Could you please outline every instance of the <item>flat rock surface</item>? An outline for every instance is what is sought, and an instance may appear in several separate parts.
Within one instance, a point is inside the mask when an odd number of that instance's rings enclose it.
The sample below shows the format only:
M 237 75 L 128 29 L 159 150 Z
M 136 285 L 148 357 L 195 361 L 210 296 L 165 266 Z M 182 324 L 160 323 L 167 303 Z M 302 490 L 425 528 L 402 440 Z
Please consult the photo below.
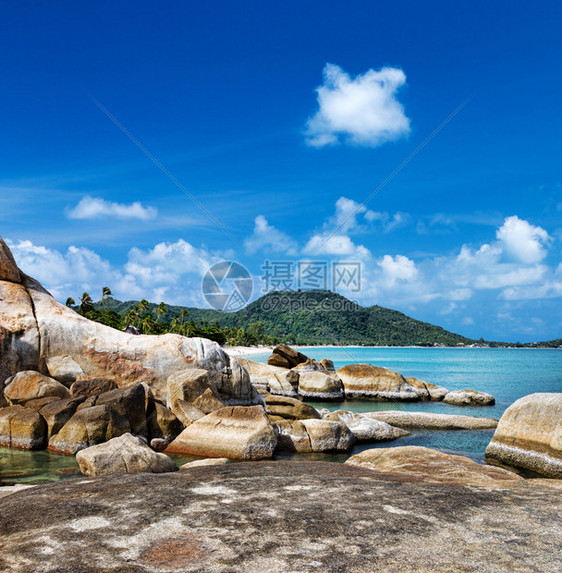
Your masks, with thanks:
M 78 479 L 29 489 L 0 499 L 0 570 L 18 572 L 110 572 L 131 573 L 172 571 L 243 572 L 401 572 L 550 572 L 562 570 L 562 557 L 559 544 L 562 527 L 559 490 L 519 480 L 500 486 L 484 486 L 426 483 L 416 477 L 384 474 L 340 464 L 321 462 L 256 462 L 197 468 L 172 474 L 132 474 Z
M 382 411 L 361 413 L 362 415 L 377 420 L 385 422 L 393 426 L 408 429 L 460 430 L 465 429 L 469 430 L 490 429 L 496 428 L 498 424 L 498 420 L 490 418 L 479 417 L 460 415 L 440 414 L 424 412 L 415 412 L 399 410 L 394 410 L 390 411 Z

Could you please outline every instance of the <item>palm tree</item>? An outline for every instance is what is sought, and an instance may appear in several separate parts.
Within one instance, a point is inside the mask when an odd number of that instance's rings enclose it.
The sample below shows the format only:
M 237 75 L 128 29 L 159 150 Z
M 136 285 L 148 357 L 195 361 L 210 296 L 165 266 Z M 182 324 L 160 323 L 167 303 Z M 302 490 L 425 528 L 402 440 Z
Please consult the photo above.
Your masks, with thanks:
M 91 296 L 86 292 L 84 292 L 81 298 L 79 310 L 83 314 L 87 311 L 92 309 L 93 307 L 93 302 Z
M 168 310 L 167 305 L 163 302 L 161 302 L 158 306 L 156 310 L 157 318 L 160 319 L 160 317 L 166 314 L 167 314 Z
M 102 289 L 102 297 L 100 303 L 102 306 L 103 304 L 107 298 L 113 294 L 109 287 L 105 286 Z
M 65 304 L 66 304 L 67 307 L 72 307 L 76 305 L 75 301 L 72 297 L 68 297 Z

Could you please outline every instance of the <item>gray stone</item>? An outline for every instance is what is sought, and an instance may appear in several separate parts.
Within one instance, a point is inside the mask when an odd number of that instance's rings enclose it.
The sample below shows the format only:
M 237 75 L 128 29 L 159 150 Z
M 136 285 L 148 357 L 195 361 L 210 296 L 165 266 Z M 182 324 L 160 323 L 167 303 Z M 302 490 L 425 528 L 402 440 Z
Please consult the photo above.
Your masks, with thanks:
M 471 572 L 550 573 L 562 570 L 562 557 L 557 543 L 562 535 L 559 490 L 520 480 L 484 485 L 425 482 L 418 477 L 402 473 L 380 473 L 343 464 L 319 462 L 277 462 L 236 463 L 165 474 L 124 474 L 64 481 L 35 487 L 0 499 L 0 569 L 6 573 L 61 572 L 97 573 L 101 570 L 128 573 L 154 573 L 164 571 L 227 573 L 235 571 L 254 572 L 337 572 L 362 573 L 376 571 L 395 573 Z

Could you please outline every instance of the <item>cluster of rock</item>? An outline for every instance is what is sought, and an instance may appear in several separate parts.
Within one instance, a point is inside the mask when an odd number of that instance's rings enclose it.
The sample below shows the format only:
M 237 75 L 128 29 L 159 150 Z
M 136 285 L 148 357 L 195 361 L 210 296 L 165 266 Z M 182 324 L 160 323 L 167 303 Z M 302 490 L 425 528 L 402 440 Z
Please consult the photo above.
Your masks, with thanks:
M 257 363 L 247 358 L 237 358 L 238 363 L 248 371 L 253 385 L 262 394 L 269 394 L 299 398 L 305 400 L 340 401 L 345 400 L 402 401 L 442 401 L 449 404 L 474 406 L 493 405 L 496 400 L 489 394 L 472 390 L 450 391 L 446 388 L 422 381 L 416 378 L 405 378 L 399 373 L 389 369 L 368 364 L 351 364 L 336 370 L 332 361 L 324 359 L 319 362 L 308 357 L 283 343 L 275 347 L 266 364 Z

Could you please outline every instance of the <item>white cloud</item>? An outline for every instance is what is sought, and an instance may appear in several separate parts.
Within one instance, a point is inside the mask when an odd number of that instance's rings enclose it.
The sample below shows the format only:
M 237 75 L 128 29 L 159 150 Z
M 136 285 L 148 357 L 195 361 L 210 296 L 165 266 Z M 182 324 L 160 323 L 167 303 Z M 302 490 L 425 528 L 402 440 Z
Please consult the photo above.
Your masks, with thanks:
M 261 250 L 267 249 L 272 252 L 276 253 L 281 252 L 290 255 L 296 254 L 297 250 L 297 243 L 286 234 L 269 224 L 267 220 L 262 214 L 255 218 L 255 224 L 253 234 L 244 241 L 244 245 L 247 253 L 252 255 Z
M 95 219 L 104 218 L 135 219 L 145 221 L 156 218 L 158 214 L 157 209 L 149 206 L 145 207 L 140 202 L 136 202 L 129 204 L 123 204 L 89 196 L 85 196 L 75 207 L 67 211 L 67 217 L 73 219 Z
M 346 257 L 348 259 L 351 257 L 359 259 L 363 259 L 369 257 L 370 253 L 368 249 L 362 245 L 356 245 L 348 235 L 334 235 L 326 234 L 316 234 L 310 239 L 303 249 L 303 253 L 309 255 L 337 255 Z
M 79 297 L 84 291 L 88 291 L 95 299 L 97 290 L 101 292 L 102 287 L 114 284 L 120 278 L 120 274 L 114 270 L 109 262 L 103 259 L 95 252 L 87 248 L 70 246 L 65 253 L 34 244 L 30 241 L 22 241 L 15 243 L 7 241 L 8 245 L 12 251 L 19 267 L 27 274 L 40 281 L 53 295 L 61 300 L 65 300 L 69 296 Z
M 551 239 L 546 230 L 540 227 L 532 225 L 526 221 L 518 218 L 517 216 L 506 217 L 503 225 L 497 230 L 496 235 L 497 239 L 502 243 L 506 254 L 514 259 L 523 263 L 530 264 L 542 261 L 546 255 L 546 251 L 545 247 L 549 244 Z
M 402 255 L 391 256 L 389 255 L 385 255 L 382 259 L 378 261 L 378 265 L 383 271 L 384 276 L 390 286 L 394 286 L 397 281 L 411 281 L 418 276 L 418 270 L 415 265 L 414 261 Z
M 316 147 L 336 144 L 341 140 L 354 145 L 377 146 L 389 141 L 393 141 L 410 133 L 410 121 L 405 115 L 403 106 L 396 98 L 397 92 L 406 82 L 406 76 L 400 68 L 385 67 L 377 71 L 372 69 L 353 78 L 338 66 L 333 64 L 326 64 L 323 73 L 324 83 L 316 89 L 319 110 L 308 120 L 305 132 L 307 144 Z

